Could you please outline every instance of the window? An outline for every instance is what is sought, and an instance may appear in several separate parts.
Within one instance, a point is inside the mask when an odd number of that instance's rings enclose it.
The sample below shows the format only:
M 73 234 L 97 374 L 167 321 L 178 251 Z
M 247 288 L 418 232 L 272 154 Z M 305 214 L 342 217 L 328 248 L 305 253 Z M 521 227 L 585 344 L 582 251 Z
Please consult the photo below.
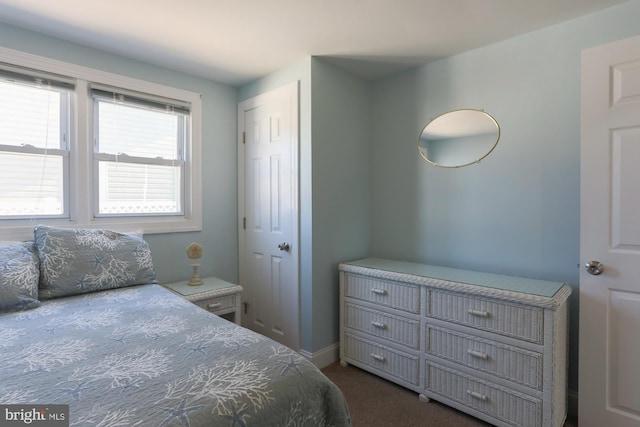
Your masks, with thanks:
M 136 95 L 130 95 L 104 90 L 92 89 L 94 116 L 94 169 L 98 175 L 93 187 L 97 197 L 96 216 L 135 215 L 183 215 L 183 199 L 184 155 L 188 134 L 189 106 L 177 105 L 168 100 L 163 103 Z
M 27 75 L 0 68 L 0 218 L 14 218 L 38 216 L 45 217 L 67 217 L 68 213 L 69 147 L 68 140 L 69 133 L 70 95 L 73 85 L 40 75 Z
M 196 93 L 52 60 L 0 47 L 0 240 L 31 239 L 34 225 L 41 223 L 64 226 L 106 227 L 124 231 L 143 229 L 145 233 L 196 231 L 202 229 L 201 196 L 201 98 Z

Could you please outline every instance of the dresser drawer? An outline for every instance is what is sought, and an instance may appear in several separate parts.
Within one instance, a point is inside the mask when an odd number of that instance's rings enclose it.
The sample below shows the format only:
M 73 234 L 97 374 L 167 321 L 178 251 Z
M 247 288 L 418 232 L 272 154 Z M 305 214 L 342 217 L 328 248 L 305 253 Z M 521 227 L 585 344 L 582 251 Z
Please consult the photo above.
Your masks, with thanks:
M 368 277 L 357 275 L 348 274 L 345 276 L 344 291 L 344 296 L 370 302 L 392 308 L 418 314 L 420 313 L 420 286 L 416 285 L 404 284 Z
M 344 356 L 350 359 L 360 362 L 415 386 L 419 386 L 419 357 L 407 354 L 391 348 L 377 344 L 366 339 L 345 332 L 343 347 Z
M 542 390 L 543 355 L 535 352 L 470 336 L 456 331 L 431 326 L 427 326 L 427 341 L 426 350 L 427 354 L 441 358 L 521 384 L 538 390 Z
M 236 294 L 223 296 L 210 298 L 198 301 L 194 301 L 194 305 L 195 304 L 209 311 L 214 313 L 225 310 L 230 309 L 234 309 L 236 306 L 236 298 L 239 296 Z
M 509 336 L 541 344 L 543 340 L 543 309 L 538 307 L 511 304 L 500 301 L 475 296 L 432 290 L 430 294 L 428 312 L 431 317 Z
M 345 311 L 344 326 L 359 331 L 418 350 L 419 348 L 419 321 L 413 320 L 371 309 L 347 302 L 345 305 Z
M 542 402 L 538 399 L 513 391 L 443 367 L 438 365 L 427 362 L 426 371 L 426 389 L 431 392 L 510 424 L 525 427 L 541 427 Z

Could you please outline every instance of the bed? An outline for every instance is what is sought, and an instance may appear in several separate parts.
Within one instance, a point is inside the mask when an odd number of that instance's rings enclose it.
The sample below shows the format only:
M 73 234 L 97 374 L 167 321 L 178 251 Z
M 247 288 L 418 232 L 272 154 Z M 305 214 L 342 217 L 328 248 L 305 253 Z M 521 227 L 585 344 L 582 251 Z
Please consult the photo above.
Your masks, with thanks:
M 342 393 L 308 360 L 276 342 L 209 313 L 160 286 L 155 280 L 148 247 L 142 238 L 101 230 L 71 230 L 37 226 L 34 241 L 0 246 L 0 404 L 69 404 L 69 426 L 350 426 L 349 412 Z

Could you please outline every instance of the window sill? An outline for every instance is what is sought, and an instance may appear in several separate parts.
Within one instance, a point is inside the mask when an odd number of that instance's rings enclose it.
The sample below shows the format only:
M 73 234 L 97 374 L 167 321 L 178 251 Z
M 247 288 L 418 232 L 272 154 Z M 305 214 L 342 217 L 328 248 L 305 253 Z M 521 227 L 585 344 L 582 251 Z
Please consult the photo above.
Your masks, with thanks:
M 51 226 L 73 228 L 103 228 L 121 232 L 128 232 L 141 231 L 146 235 L 168 233 L 202 231 L 202 218 L 161 218 L 153 217 L 145 218 L 139 217 L 137 218 L 104 218 L 86 223 L 82 223 L 78 221 L 62 220 L 46 220 L 31 219 L 27 221 L 21 220 L 0 222 L 0 242 L 5 241 L 20 241 L 33 240 L 34 237 L 33 232 L 35 226 L 39 224 L 46 224 Z

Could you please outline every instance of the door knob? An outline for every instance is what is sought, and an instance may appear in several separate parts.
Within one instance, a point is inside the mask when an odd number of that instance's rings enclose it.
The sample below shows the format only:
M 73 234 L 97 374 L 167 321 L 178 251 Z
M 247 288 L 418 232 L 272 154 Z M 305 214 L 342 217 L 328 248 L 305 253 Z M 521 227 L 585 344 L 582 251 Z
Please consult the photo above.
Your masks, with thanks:
M 282 244 L 278 244 L 278 249 L 282 251 L 287 251 L 287 253 L 290 249 L 290 245 L 287 243 L 280 243 Z
M 603 271 L 604 270 L 603 265 L 600 261 L 593 261 L 586 262 L 585 267 L 588 273 L 594 275 L 600 275 Z

